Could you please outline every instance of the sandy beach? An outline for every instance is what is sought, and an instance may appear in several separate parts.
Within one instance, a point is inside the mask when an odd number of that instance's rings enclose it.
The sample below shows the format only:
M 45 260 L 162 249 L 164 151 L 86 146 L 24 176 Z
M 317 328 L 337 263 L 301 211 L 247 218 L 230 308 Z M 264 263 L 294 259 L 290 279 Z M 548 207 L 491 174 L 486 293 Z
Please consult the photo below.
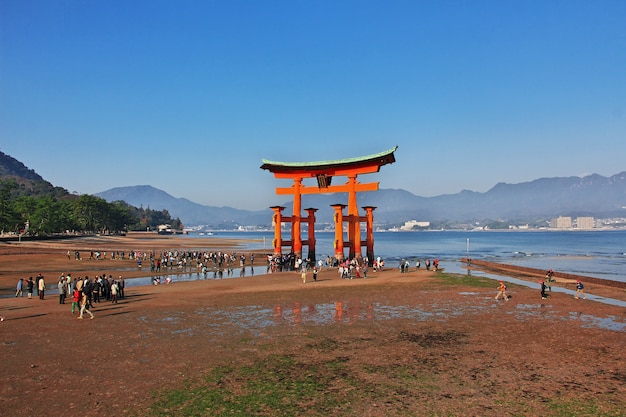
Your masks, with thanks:
M 0 407 L 5 415 L 24 416 L 82 414 L 94 416 L 184 415 L 182 410 L 163 411 L 157 405 L 171 390 L 204 385 L 203 379 L 224 366 L 235 370 L 281 357 L 297 363 L 294 369 L 317 369 L 310 374 L 325 377 L 326 387 L 314 398 L 307 398 L 293 415 L 379 416 L 408 415 L 557 415 L 564 410 L 574 410 L 573 415 L 620 415 L 626 407 L 626 309 L 555 292 L 545 301 L 534 288 L 510 285 L 510 301 L 495 301 L 496 282 L 485 279 L 452 277 L 424 270 L 402 274 L 396 269 L 368 273 L 368 279 L 340 279 L 335 268 L 321 271 L 315 283 L 310 276 L 304 285 L 298 273 L 288 272 L 223 279 L 209 279 L 154 286 L 128 287 L 125 298 L 115 305 L 105 301 L 94 305 L 95 320 L 78 320 L 70 311 L 70 302 L 59 304 L 58 296 L 50 294 L 44 300 L 13 297 L 17 280 L 42 273 L 50 287 L 61 273 L 71 273 L 73 277 L 101 274 L 122 276 L 127 280 L 150 275 L 149 264 L 139 269 L 133 260 L 110 259 L 110 250 L 149 251 L 196 249 L 197 242 L 175 236 L 136 234 L 123 237 L 101 237 L 43 242 L 0 243 L 0 307 L 3 360 L 0 370 L 3 391 Z M 586 286 L 586 292 L 624 300 L 624 290 L 596 285 Z M 237 241 L 211 239 L 211 250 L 242 253 Z M 240 393 L 246 377 L 224 379 L 223 392 Z M 91 251 L 109 252 L 105 260 L 88 259 Z M 341 364 L 341 378 L 328 370 L 329 364 Z M 263 251 L 257 251 L 255 265 L 264 268 Z M 366 390 L 355 396 L 347 380 Z M 338 392 L 348 399 L 329 405 Z M 261 409 L 250 415 L 273 415 Z M 74 259 L 75 250 L 81 251 L 81 260 Z

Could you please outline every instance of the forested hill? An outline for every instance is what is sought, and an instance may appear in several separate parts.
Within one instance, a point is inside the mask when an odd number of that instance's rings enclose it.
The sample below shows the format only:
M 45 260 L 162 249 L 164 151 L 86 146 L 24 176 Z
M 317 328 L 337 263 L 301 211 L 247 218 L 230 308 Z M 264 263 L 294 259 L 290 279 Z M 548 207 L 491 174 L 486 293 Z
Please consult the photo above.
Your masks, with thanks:
M 33 170 L 28 168 L 22 163 L 14 158 L 0 151 L 0 177 L 15 177 L 22 178 L 27 180 L 36 181 L 46 181 Z
M 83 233 L 115 233 L 132 230 L 156 230 L 160 224 L 170 224 L 173 228 L 182 230 L 183 226 L 179 218 L 173 219 L 167 210 L 154 210 L 134 207 L 123 201 L 108 202 L 99 197 L 86 194 L 80 195 L 70 194 L 66 189 L 53 186 L 34 171 L 12 157 L 0 152 L 0 236 L 8 238 L 38 236 L 36 237 L 65 234 L 69 231 Z
M 32 169 L 27 168 L 23 163 L 8 155 L 0 151 L 0 180 L 4 183 L 11 183 L 10 192 L 12 196 L 53 196 L 58 198 L 70 196 L 67 190 L 61 187 L 56 187 L 46 181 Z

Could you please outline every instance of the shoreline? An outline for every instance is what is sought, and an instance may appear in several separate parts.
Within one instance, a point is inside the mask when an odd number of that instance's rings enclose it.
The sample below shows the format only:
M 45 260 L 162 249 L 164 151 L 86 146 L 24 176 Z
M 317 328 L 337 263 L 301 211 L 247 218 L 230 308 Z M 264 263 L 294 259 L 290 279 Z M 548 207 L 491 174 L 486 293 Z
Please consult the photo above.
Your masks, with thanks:
M 493 271 L 508 273 L 513 273 L 517 275 L 529 275 L 541 279 L 545 277 L 547 271 L 539 269 L 503 263 L 480 260 L 481 259 L 471 259 L 468 263 L 468 258 L 462 258 L 461 262 L 469 264 L 470 268 L 473 266 L 478 266 L 478 270 Z M 554 283 L 570 284 L 575 283 L 578 279 L 587 283 L 592 283 L 622 289 L 626 289 L 626 282 L 612 280 L 599 278 L 576 274 L 567 273 L 558 271 L 554 271 L 553 280 Z
M 124 279 L 145 278 L 159 275 L 202 274 L 199 270 L 195 271 L 193 266 L 188 266 L 183 270 L 172 268 L 158 274 L 150 272 L 149 262 L 144 262 L 140 269 L 133 260 L 110 259 L 110 252 L 119 250 L 148 252 L 153 251 L 158 252 L 168 250 L 186 250 L 219 251 L 246 255 L 246 269 L 250 268 L 250 255 L 254 254 L 257 259 L 254 266 L 266 270 L 264 256 L 271 253 L 272 249 L 244 249 L 259 240 L 254 238 L 225 237 L 215 236 L 201 241 L 181 235 L 159 235 L 155 232 L 132 232 L 127 235 L 83 236 L 71 239 L 20 242 L 0 242 L 0 259 L 4 260 L 0 268 L 0 297 L 4 298 L 15 293 L 15 285 L 20 278 L 35 277 L 40 271 L 46 278 L 47 287 L 55 285 L 60 273 L 71 273 L 74 278 L 104 274 L 116 276 L 122 275 Z M 605 297 L 626 300 L 626 282 L 616 281 L 554 271 L 557 281 L 552 285 L 573 286 L 577 277 L 584 280 L 586 284 L 594 284 Z M 484 270 L 502 276 L 514 276 L 532 282 L 545 277 L 545 271 L 521 266 L 471 259 L 472 265 L 469 270 Z M 94 260 L 86 259 L 86 255 L 92 250 L 109 251 L 107 259 Z M 69 260 L 66 252 L 75 250 L 81 251 L 81 260 L 74 260 L 74 254 L 70 253 Z M 467 258 L 460 258 L 458 264 L 467 264 Z M 390 265 L 387 270 L 398 269 Z M 238 260 L 232 267 L 239 267 Z M 457 269 L 466 270 L 462 266 Z

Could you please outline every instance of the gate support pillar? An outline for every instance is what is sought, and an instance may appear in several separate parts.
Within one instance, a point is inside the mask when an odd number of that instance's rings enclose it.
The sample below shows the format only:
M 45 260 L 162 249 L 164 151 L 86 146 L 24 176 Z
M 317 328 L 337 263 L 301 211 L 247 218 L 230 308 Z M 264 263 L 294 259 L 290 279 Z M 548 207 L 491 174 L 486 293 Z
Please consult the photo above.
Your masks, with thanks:
M 344 259 L 344 252 L 343 229 L 343 209 L 347 206 L 343 204 L 336 204 L 331 206 L 335 211 L 333 218 L 335 226 L 334 251 L 334 255 L 336 259 L 341 263 Z
M 361 207 L 366 211 L 366 255 L 368 259 L 368 265 L 371 267 L 374 259 L 374 247 L 373 224 L 373 212 L 376 207 L 370 206 L 365 206 Z
M 274 233 L 273 246 L 274 256 L 282 256 L 282 237 L 281 233 L 282 221 L 282 211 L 286 208 L 281 206 L 274 206 L 270 207 L 274 213 L 272 218 L 272 222 L 274 227 Z
M 316 218 L 315 216 L 316 208 L 306 208 L 305 210 L 308 214 L 307 218 L 308 230 L 308 237 L 307 241 L 308 249 L 308 257 L 312 263 L 316 261 L 316 252 L 315 248 L 316 244 L 315 235 L 315 230 L 314 230 Z

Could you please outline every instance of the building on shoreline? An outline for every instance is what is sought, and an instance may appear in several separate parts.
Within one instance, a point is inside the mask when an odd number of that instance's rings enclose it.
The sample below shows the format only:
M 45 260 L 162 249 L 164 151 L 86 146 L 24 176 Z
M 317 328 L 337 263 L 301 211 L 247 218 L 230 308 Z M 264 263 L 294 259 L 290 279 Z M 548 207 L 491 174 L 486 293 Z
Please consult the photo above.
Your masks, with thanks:
M 551 228 L 562 229 L 571 229 L 572 227 L 572 218 L 568 216 L 567 217 L 563 216 L 559 216 L 558 218 L 555 218 L 551 220 L 550 225 Z
M 595 221 L 594 217 L 577 217 L 576 222 L 576 227 L 579 229 L 591 229 L 595 228 Z
M 595 217 L 578 217 L 573 221 L 571 217 L 565 216 L 560 216 L 557 218 L 553 218 L 550 223 L 550 228 L 561 229 L 570 229 L 574 228 L 579 229 L 595 229 Z
M 426 228 L 430 227 L 430 222 L 426 221 L 409 220 L 404 223 L 405 224 L 400 227 L 400 230 L 405 231 L 413 230 L 417 228 Z

